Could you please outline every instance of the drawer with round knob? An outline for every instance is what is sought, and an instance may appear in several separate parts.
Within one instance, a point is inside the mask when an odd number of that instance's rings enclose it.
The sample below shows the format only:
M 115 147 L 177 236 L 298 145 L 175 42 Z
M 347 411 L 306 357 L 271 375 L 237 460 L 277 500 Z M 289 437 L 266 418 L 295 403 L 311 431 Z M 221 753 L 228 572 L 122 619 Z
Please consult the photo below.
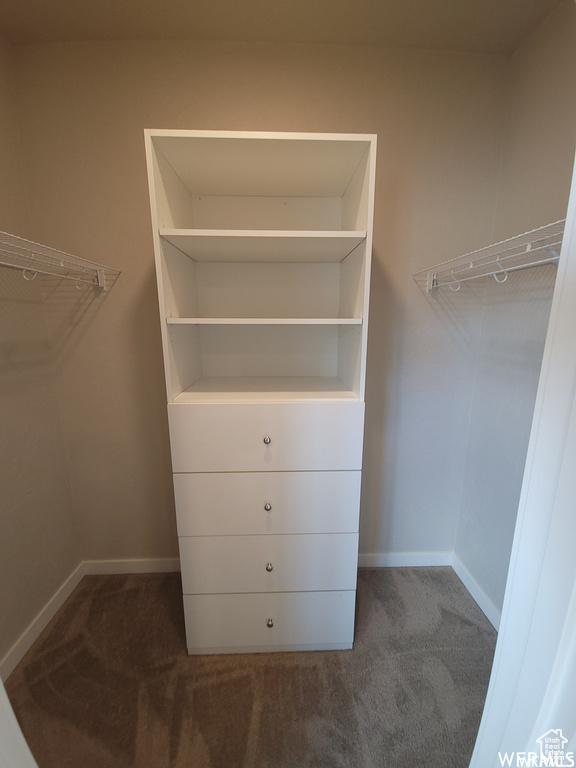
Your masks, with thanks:
M 353 643 L 355 602 L 355 591 L 332 591 L 325 592 L 254 594 L 184 595 L 184 607 L 188 650 L 190 654 L 256 652 L 302 650 L 330 650 L 351 648 Z
M 236 536 L 213 536 L 181 537 L 179 541 L 183 590 L 184 594 L 279 592 L 334 590 L 352 590 L 356 589 L 357 569 L 358 533 L 340 533 L 339 534 Z
M 190 473 L 173 475 L 179 536 L 195 536 L 261 534 L 357 532 L 358 526 L 361 480 L 361 471 L 339 471 L 335 472 L 266 472 Z
M 361 470 L 362 460 L 364 404 L 360 402 L 345 403 L 306 403 L 217 405 L 169 404 L 168 409 L 173 470 L 177 473 L 196 472 L 334 470 Z

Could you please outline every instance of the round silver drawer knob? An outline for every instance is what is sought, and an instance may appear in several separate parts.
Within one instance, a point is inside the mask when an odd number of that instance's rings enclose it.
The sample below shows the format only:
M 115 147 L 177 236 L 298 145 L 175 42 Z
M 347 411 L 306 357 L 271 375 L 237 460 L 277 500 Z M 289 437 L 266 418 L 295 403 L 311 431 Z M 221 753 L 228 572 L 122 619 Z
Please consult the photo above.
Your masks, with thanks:
M 270 562 L 269 561 L 266 565 L 266 569 L 268 572 L 272 572 L 273 570 L 273 564 Z
M 271 439 L 270 436 L 265 436 L 263 440 L 264 444 L 268 445 L 271 443 Z
M 267 626 L 268 628 L 272 628 L 274 625 L 274 623 L 272 619 L 270 617 L 267 621 Z
M 271 504 L 268 501 L 264 506 L 265 511 L 270 512 L 272 508 Z

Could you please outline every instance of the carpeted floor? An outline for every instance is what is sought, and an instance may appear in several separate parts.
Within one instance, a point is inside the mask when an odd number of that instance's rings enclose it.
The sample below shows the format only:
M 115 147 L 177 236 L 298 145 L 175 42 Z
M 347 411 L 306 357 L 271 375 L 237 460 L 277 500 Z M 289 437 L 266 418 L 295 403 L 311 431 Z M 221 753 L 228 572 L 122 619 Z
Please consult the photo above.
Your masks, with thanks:
M 475 740 L 491 668 L 496 633 L 450 568 L 360 569 L 355 647 L 352 651 L 190 657 L 186 654 L 179 574 L 86 577 L 5 684 L 21 726 L 40 768 L 446 768 L 467 768 Z

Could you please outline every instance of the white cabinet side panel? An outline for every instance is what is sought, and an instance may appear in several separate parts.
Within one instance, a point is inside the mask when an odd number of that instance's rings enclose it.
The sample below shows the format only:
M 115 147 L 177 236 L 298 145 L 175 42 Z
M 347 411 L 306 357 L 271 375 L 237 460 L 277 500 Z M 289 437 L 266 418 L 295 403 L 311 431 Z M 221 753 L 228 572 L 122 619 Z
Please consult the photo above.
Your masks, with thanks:
M 168 393 L 169 400 L 174 398 L 197 382 L 203 376 L 200 340 L 200 334 L 197 327 L 170 325 L 165 328 L 167 348 L 167 353 L 172 391 Z
M 363 159 L 360 163 L 343 196 L 342 203 L 342 229 L 366 229 L 367 227 L 370 175 L 370 150 L 368 149 Z M 376 149 L 372 147 L 372 153 Z
M 195 262 L 168 242 L 161 240 L 163 256 L 161 263 L 164 292 L 164 309 L 166 316 L 170 318 L 187 317 L 196 317 L 199 313 L 197 274 Z
M 194 227 L 192 216 L 192 201 L 187 189 L 161 152 L 154 150 L 154 180 L 159 228 L 180 228 L 185 226 Z M 151 143 L 155 148 L 155 141 Z
M 363 393 L 361 389 L 362 375 L 361 367 L 362 347 L 363 338 L 366 332 L 361 327 L 340 327 L 338 341 L 339 345 L 338 358 L 338 376 L 349 389 L 354 392 L 359 399 L 363 399 Z
M 341 269 L 339 289 L 339 301 L 341 317 L 351 317 L 362 318 L 369 299 L 365 292 L 365 242 L 345 258 L 340 265 Z

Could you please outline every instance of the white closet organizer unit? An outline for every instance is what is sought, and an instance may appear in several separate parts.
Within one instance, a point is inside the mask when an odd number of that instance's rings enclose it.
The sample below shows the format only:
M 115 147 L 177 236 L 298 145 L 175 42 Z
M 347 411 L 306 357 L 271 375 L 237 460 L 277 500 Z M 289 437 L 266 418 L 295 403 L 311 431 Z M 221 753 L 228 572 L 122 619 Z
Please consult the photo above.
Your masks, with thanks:
M 374 135 L 181 131 L 147 130 L 146 141 L 167 392 L 188 651 L 192 654 L 351 648 L 353 643 L 364 413 L 365 374 L 376 145 Z

